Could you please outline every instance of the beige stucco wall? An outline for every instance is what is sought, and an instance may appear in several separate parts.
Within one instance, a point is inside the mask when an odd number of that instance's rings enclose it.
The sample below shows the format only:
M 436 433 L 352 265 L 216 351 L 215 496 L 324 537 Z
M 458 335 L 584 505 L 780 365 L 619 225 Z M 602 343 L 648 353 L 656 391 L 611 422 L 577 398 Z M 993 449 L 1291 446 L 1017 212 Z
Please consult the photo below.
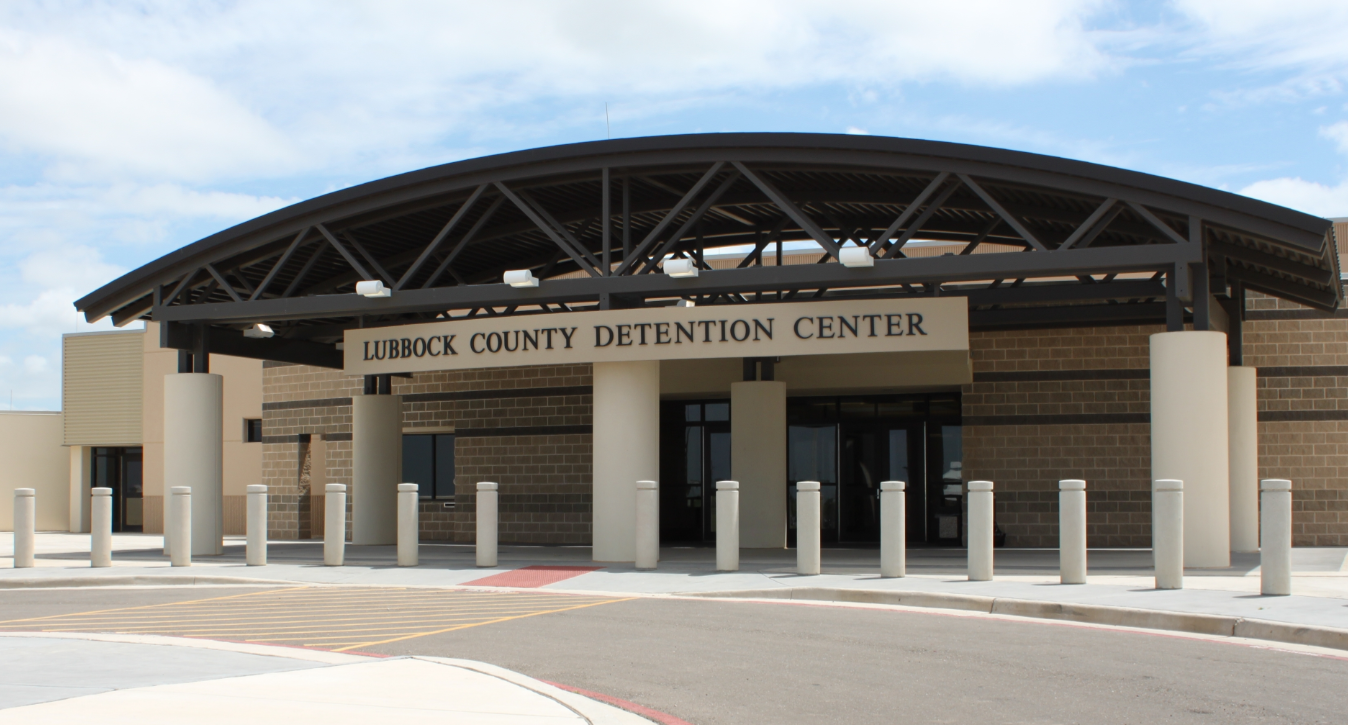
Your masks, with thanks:
M 13 531 L 13 493 L 16 488 L 36 488 L 37 530 L 69 530 L 69 488 L 68 470 L 69 454 L 62 444 L 64 434 L 63 417 L 60 412 L 33 412 L 12 411 L 0 413 L 0 459 L 5 462 L 0 468 L 0 531 Z
M 225 534 L 244 534 L 244 505 L 247 485 L 262 482 L 262 443 L 243 443 L 245 419 L 262 417 L 262 361 L 218 355 L 211 355 L 210 371 L 223 376 L 223 472 Z M 177 372 L 177 350 L 159 348 L 158 326 L 154 323 L 148 323 L 143 347 L 144 359 L 143 453 L 144 457 L 145 532 L 161 533 L 163 524 L 164 468 L 164 377 Z

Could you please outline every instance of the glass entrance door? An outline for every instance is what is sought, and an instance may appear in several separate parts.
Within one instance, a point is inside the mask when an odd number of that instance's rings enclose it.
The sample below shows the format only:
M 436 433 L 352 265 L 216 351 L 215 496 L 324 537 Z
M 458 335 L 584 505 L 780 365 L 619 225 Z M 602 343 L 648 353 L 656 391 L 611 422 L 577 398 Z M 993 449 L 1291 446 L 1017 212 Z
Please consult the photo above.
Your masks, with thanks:
M 91 486 L 112 488 L 113 526 L 113 532 L 139 532 L 143 530 L 143 457 L 141 448 L 97 447 L 93 449 Z
M 715 540 L 715 481 L 731 479 L 730 405 L 725 400 L 693 403 L 681 402 L 662 406 L 662 437 L 660 501 L 661 540 L 671 542 L 699 542 Z

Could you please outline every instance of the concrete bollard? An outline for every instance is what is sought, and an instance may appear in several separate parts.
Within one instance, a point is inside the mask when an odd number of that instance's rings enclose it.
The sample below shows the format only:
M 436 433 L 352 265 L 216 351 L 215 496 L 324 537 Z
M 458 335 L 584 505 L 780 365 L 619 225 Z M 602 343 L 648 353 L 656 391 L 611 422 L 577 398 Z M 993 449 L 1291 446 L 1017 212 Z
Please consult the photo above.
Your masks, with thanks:
M 968 580 L 973 581 L 989 581 L 993 580 L 994 564 L 994 514 L 993 481 L 969 481 L 968 486 Z
M 1183 588 L 1184 536 L 1184 507 L 1183 482 L 1179 480 L 1163 479 L 1154 481 L 1153 498 L 1153 549 L 1156 589 L 1171 590 Z
M 652 570 L 657 568 L 659 557 L 658 482 L 653 481 L 636 481 L 636 509 L 635 514 L 636 556 L 635 567 L 639 569 Z
M 1291 594 L 1291 553 L 1292 537 L 1291 530 L 1292 496 L 1291 491 L 1292 481 L 1284 479 L 1266 479 L 1260 481 L 1260 542 L 1261 564 L 1261 594 L 1282 596 Z
M 820 483 L 816 481 L 799 481 L 797 485 L 797 514 L 796 518 L 797 546 L 797 575 L 819 575 L 821 560 L 820 525 L 821 521 L 820 502 Z
M 172 518 L 173 528 L 171 539 L 172 543 L 170 555 L 171 566 L 176 567 L 192 566 L 192 548 L 190 544 L 192 533 L 192 519 L 191 512 L 192 488 L 187 486 L 178 486 L 170 488 L 169 507 L 173 512 Z
M 397 565 L 401 567 L 414 567 L 419 565 L 419 486 L 415 483 L 399 483 L 398 487 L 397 516 Z
M 882 481 L 880 485 L 881 493 L 881 577 L 886 578 L 906 577 L 906 484 L 902 481 Z
M 112 488 L 95 487 L 91 489 L 91 567 L 110 567 L 112 563 L 112 543 L 111 539 L 112 519 Z
M 1059 480 L 1060 584 L 1085 584 L 1087 580 L 1086 503 L 1086 482 L 1082 480 Z
M 252 484 L 246 487 L 247 496 L 246 541 L 246 565 L 251 566 L 263 566 L 267 565 L 268 515 L 268 490 L 266 485 Z
M 14 539 L 14 568 L 30 568 L 34 566 L 35 552 L 36 515 L 35 502 L 35 488 L 17 488 L 14 492 L 13 525 Z
M 172 541 L 174 529 L 174 522 L 171 492 L 164 497 L 163 510 L 163 556 L 171 558 L 172 552 Z
M 481 567 L 496 567 L 498 560 L 498 484 L 493 482 L 479 482 L 477 486 L 476 509 L 476 566 Z
M 346 537 L 346 511 L 347 487 L 343 484 L 325 484 L 324 538 L 323 553 L 325 566 L 343 566 Z
M 739 567 L 739 483 L 735 481 L 717 481 L 716 489 L 716 570 L 724 572 L 737 571 Z

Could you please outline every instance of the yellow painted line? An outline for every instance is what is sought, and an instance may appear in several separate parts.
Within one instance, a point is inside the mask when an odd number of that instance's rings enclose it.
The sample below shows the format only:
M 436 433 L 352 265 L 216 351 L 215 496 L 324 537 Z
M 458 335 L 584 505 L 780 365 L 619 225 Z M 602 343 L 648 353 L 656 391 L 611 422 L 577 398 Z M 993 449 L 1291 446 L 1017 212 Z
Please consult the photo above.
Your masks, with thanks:
M 229 608 L 196 612 L 171 613 L 112 618 L 101 615 L 70 615 L 62 617 L 64 623 L 86 622 L 90 624 L 109 621 L 124 623 L 142 623 L 196 621 L 218 621 L 222 620 L 247 621 L 295 620 L 300 621 L 339 621 L 345 617 L 333 617 L 357 608 L 349 607 L 332 607 L 327 613 L 309 611 L 271 616 L 263 614 L 252 615 Z M 449 602 L 437 604 L 422 604 L 411 608 L 392 601 L 389 607 L 381 611 L 364 611 L 354 618 L 364 618 L 385 614 L 393 615 L 426 612 L 433 613 L 479 611 L 494 611 L 505 607 L 514 608 L 531 605 L 551 605 L 554 599 L 532 599 L 470 604 Z M 273 612 L 279 607 L 268 607 L 257 612 Z
M 145 609 L 180 605 L 188 602 L 169 602 L 152 605 L 142 605 L 131 607 L 117 608 L 80 613 L 85 615 L 126 611 L 133 611 Z M 200 600 L 191 600 L 195 602 L 217 601 L 262 595 L 275 592 L 269 590 L 267 591 L 255 592 L 211 598 Z M 0 621 L 0 625 L 34 621 L 40 621 L 71 616 L 73 614 L 62 614 L 37 617 Z M 306 589 L 311 587 L 294 587 L 294 589 Z
M 508 617 L 472 624 L 462 625 L 434 631 L 415 634 L 378 641 L 367 642 L 340 648 L 332 651 L 341 652 L 361 647 L 376 646 L 415 638 L 465 629 L 480 626 L 547 614 L 570 611 L 612 603 L 616 603 L 635 600 L 634 598 L 618 599 L 595 602 L 559 609 L 531 613 Z

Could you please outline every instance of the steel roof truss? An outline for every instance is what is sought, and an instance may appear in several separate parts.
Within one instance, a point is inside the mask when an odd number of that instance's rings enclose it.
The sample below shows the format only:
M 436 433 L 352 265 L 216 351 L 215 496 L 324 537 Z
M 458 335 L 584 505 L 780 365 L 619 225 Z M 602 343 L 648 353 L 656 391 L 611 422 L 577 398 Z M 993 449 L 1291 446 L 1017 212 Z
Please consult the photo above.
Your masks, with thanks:
M 408 283 L 425 262 L 429 258 L 437 251 L 443 242 L 487 189 L 488 184 L 480 184 L 435 236 L 423 251 L 392 288 L 396 291 L 400 290 Z
M 683 237 L 692 227 L 702 221 L 705 215 L 741 176 L 740 172 L 734 170 L 708 197 L 681 226 L 675 233 L 671 235 L 655 254 L 650 257 L 642 268 L 634 273 L 638 274 L 653 271 L 661 260 Z
M 586 217 L 580 230 L 574 235 L 547 210 L 541 203 L 525 190 L 520 190 L 519 195 L 527 204 L 531 205 L 544 221 L 548 224 L 570 245 L 570 249 L 578 253 L 595 273 L 591 276 L 605 276 L 598 272 L 601 265 L 598 259 L 578 240 L 578 236 L 583 236 L 592 222 L 593 217 Z
M 539 210 L 529 203 L 518 194 L 507 187 L 504 183 L 498 181 L 493 183 L 504 197 L 508 199 L 523 213 L 550 239 L 561 249 L 568 254 L 579 267 L 584 270 L 592 277 L 600 276 L 597 269 L 586 260 L 585 256 L 569 244 L 568 240 L 562 237 L 553 226 L 540 215 Z
M 1192 240 L 1180 235 L 1171 227 L 1157 217 L 1147 208 L 1133 201 L 1128 201 L 1128 206 L 1142 217 L 1150 224 L 1172 241 L 1178 244 L 1189 244 Z
M 422 289 L 432 287 L 442 273 L 448 270 L 459 285 L 466 284 L 462 277 L 450 266 L 460 253 L 477 235 L 485 226 L 504 202 L 506 197 L 497 196 L 475 223 L 431 274 L 423 285 Z
M 667 227 L 719 172 L 725 165 L 725 161 L 718 161 L 712 165 L 694 185 L 666 214 L 661 220 L 634 250 L 630 256 L 626 256 L 622 263 L 614 273 L 620 276 L 626 274 L 639 261 L 644 261 L 648 252 Z M 624 233 L 627 234 L 628 226 L 625 219 Z M 625 210 L 625 217 L 629 214 Z
M 314 225 L 326 239 L 339 253 L 356 272 L 361 275 L 361 279 L 366 280 L 372 279 L 372 275 L 367 270 L 322 223 Z
M 978 195 L 993 211 L 1004 220 L 1031 246 L 1040 251 L 1048 251 L 1046 247 L 1037 239 L 1021 221 L 1011 214 L 994 198 L 968 175 L 960 172 L 958 176 L 961 181 Z
M 236 292 L 232 284 L 226 281 L 222 275 L 211 264 L 207 263 L 204 267 L 214 279 L 217 284 L 225 289 L 234 302 L 244 302 L 243 298 Z
M 830 255 L 836 258 L 839 252 L 839 245 L 812 220 L 801 211 L 797 205 L 788 198 L 767 179 L 759 176 L 750 170 L 742 162 L 734 161 L 735 167 L 767 196 L 777 206 L 790 217 Z
M 901 254 L 901 248 L 925 225 L 941 206 L 960 186 L 958 179 L 955 183 L 947 185 L 931 202 L 912 224 L 906 229 L 892 245 L 885 249 L 882 258 L 888 259 Z

